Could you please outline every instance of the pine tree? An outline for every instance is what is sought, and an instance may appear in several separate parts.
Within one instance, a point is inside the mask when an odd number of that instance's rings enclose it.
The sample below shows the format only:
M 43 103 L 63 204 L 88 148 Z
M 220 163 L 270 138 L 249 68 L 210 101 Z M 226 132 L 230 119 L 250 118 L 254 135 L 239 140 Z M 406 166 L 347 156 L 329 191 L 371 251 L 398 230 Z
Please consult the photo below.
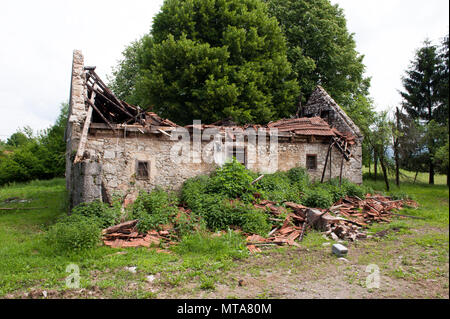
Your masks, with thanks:
M 407 113 L 410 117 L 426 127 L 437 117 L 437 111 L 440 104 L 440 96 L 441 76 L 440 71 L 442 61 L 439 56 L 437 47 L 427 40 L 422 47 L 416 51 L 415 57 L 406 73 L 406 76 L 402 79 L 404 91 L 400 92 L 403 99 L 403 106 Z M 434 185 L 435 166 L 434 159 L 434 155 L 436 151 L 436 141 L 432 138 L 426 138 L 427 161 L 429 172 L 429 183 Z

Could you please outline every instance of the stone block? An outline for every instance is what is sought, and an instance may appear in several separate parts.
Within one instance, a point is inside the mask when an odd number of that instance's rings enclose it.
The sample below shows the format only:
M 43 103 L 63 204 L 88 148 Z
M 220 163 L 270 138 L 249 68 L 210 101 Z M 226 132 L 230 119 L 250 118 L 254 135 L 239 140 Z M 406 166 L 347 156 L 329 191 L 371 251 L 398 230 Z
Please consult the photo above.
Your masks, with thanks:
M 348 251 L 347 247 L 346 247 L 341 244 L 334 244 L 332 247 L 332 253 L 339 257 L 342 257 L 347 255 Z

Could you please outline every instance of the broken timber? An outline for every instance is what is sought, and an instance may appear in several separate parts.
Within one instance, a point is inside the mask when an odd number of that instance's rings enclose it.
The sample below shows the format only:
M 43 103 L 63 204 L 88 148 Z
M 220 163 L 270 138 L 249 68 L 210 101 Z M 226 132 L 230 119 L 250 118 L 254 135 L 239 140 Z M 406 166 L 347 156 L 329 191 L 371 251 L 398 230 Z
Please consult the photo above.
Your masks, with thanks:
M 96 94 L 95 90 L 93 90 L 91 94 L 90 102 L 91 102 L 87 113 L 82 132 L 74 163 L 75 164 L 81 161 L 83 157 L 86 145 L 88 135 L 89 127 L 90 126 L 92 117 L 93 109 L 92 105 L 94 105 L 95 101 Z M 94 89 L 95 89 L 96 85 L 95 83 L 94 85 Z

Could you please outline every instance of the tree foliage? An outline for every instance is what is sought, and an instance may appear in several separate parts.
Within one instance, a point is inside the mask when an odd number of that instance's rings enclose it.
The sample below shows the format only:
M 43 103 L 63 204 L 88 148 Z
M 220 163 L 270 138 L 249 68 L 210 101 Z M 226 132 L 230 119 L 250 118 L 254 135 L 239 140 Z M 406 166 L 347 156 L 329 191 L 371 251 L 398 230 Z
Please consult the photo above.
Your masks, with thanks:
M 60 114 L 53 126 L 41 132 L 35 137 L 30 127 L 26 127 L 11 135 L 0 155 L 0 185 L 12 182 L 23 182 L 35 179 L 47 179 L 64 176 L 65 168 L 65 152 L 66 150 L 64 136 L 68 112 L 68 104 L 66 103 L 61 106 Z
M 285 40 L 276 19 L 269 17 L 266 6 L 259 0 L 166 0 L 163 5 L 160 13 L 155 17 L 151 33 L 128 48 L 124 54 L 125 58 L 116 70 L 113 88 L 119 95 L 124 94 L 128 101 L 136 103 L 145 108 L 150 108 L 154 111 L 181 124 L 191 123 L 192 119 L 200 119 L 206 122 L 213 122 L 225 118 L 231 118 L 240 123 L 247 122 L 261 123 L 282 117 L 288 117 L 295 112 L 299 88 L 290 64 L 287 60 Z M 128 71 L 135 72 L 136 65 L 139 65 L 138 78 L 131 77 Z M 133 89 L 131 83 L 135 83 Z
M 356 51 L 356 45 L 352 34 L 348 31 L 343 10 L 337 5 L 332 5 L 329 0 L 311 0 L 307 1 L 289 0 L 264 0 L 268 5 L 270 14 L 277 18 L 286 37 L 288 59 L 297 75 L 298 81 L 302 89 L 302 102 L 305 102 L 317 84 L 323 86 L 339 104 L 346 108 L 352 105 L 356 97 L 360 99 L 368 95 L 367 91 L 371 81 L 363 75 L 365 68 L 363 61 L 363 56 Z
M 412 124 L 417 127 L 409 131 L 410 136 L 407 135 L 403 142 L 402 146 L 406 149 L 416 149 L 415 156 L 417 160 L 421 159 L 421 165 L 426 167 L 429 172 L 429 183 L 433 185 L 435 172 L 436 168 L 442 172 L 443 168 L 438 166 L 446 161 L 436 161 L 436 153 L 445 145 L 448 139 L 448 35 L 444 40 L 440 48 L 426 39 L 422 47 L 417 50 L 411 64 L 402 80 L 404 89 L 401 93 L 403 100 L 403 106 L 409 119 L 403 121 Z M 412 157 L 408 154 L 405 154 L 406 161 L 411 161 Z M 413 164 L 420 167 L 419 163 Z

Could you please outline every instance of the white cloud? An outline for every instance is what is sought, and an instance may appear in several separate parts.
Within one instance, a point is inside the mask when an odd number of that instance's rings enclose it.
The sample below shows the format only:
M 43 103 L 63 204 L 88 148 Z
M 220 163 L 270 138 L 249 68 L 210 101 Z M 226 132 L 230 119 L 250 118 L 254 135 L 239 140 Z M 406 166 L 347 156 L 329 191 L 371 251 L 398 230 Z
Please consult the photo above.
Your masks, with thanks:
M 72 52 L 75 49 L 81 49 L 85 56 L 87 65 L 95 65 L 99 74 L 103 77 L 111 71 L 126 45 L 149 31 L 154 16 L 158 11 L 164 0 L 143 1 L 139 0 L 117 1 L 95 0 L 46 0 L 34 1 L 16 0 L 0 2 L 0 40 L 2 44 L 0 51 L 0 137 L 4 139 L 11 134 L 19 127 L 29 125 L 37 130 L 46 128 L 53 123 L 58 114 L 60 103 L 68 100 Z M 380 109 L 397 104 L 399 99 L 396 90 L 401 88 L 400 78 L 413 55 L 413 51 L 419 46 L 426 37 L 436 40 L 448 33 L 448 0 L 380 0 L 376 1 L 346 0 L 332 0 L 344 8 L 350 31 L 355 33 L 358 50 L 365 55 L 367 74 L 373 77 L 371 93 Z

